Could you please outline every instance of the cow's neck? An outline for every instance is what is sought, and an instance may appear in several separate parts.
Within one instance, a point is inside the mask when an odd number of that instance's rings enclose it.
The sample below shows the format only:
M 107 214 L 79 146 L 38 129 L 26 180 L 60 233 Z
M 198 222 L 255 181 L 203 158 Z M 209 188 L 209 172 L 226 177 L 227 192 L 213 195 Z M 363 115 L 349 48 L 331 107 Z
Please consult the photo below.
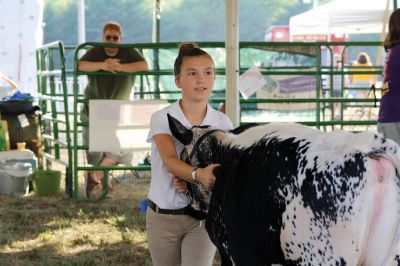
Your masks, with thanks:
M 209 143 L 211 150 L 216 152 L 213 152 L 213 163 L 218 163 L 223 164 L 227 166 L 232 166 L 236 164 L 239 160 L 243 151 L 243 150 L 238 148 L 223 141 L 224 139 L 227 135 L 227 133 L 223 132 L 218 132 L 214 134 L 213 133 L 212 139 L 210 139 Z

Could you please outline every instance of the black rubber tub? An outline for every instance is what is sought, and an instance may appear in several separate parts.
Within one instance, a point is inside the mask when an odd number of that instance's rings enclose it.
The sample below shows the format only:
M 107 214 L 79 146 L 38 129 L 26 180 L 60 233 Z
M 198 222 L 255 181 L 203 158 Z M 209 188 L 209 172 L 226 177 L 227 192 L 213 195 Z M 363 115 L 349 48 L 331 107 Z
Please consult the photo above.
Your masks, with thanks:
M 41 109 L 37 106 L 33 106 L 33 101 L 0 101 L 0 113 L 3 114 L 23 114 L 23 113 L 27 114 L 34 113 L 35 111 Z

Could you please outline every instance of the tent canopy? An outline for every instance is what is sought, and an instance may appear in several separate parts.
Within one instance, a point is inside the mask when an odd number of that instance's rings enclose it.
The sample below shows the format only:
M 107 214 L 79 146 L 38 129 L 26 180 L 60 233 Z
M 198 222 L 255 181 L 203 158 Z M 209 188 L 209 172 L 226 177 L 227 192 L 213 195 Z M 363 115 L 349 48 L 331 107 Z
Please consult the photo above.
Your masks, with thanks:
M 386 15 L 390 14 L 393 9 L 393 4 L 391 0 L 335 0 L 333 1 L 290 18 L 289 27 L 291 36 L 296 35 L 325 34 L 344 34 L 367 33 L 380 33 L 382 30 L 382 26 Z M 388 13 L 386 13 L 387 1 L 389 1 L 389 8 Z

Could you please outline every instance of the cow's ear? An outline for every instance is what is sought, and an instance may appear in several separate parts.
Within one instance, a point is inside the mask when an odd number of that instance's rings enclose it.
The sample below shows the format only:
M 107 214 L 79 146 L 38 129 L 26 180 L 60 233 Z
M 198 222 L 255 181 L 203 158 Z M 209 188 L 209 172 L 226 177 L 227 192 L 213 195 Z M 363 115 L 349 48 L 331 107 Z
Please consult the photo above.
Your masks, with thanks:
M 188 129 L 181 123 L 176 119 L 170 115 L 168 113 L 167 115 L 168 119 L 169 127 L 174 137 L 178 140 L 184 145 L 188 145 L 191 143 L 193 136 L 193 132 L 189 129 Z
M 252 127 L 258 126 L 261 124 L 255 123 L 247 123 L 247 124 L 240 126 L 230 131 L 230 133 L 237 135 L 243 132 Z

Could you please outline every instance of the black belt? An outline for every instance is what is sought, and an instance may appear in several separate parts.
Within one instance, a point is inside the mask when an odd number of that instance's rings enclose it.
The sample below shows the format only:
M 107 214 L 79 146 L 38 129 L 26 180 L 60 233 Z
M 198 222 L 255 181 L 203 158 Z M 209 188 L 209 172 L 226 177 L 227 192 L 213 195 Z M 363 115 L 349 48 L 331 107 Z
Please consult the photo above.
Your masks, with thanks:
M 172 210 L 168 209 L 163 209 L 159 208 L 156 204 L 149 199 L 148 200 L 148 207 L 149 207 L 155 212 L 161 214 L 179 215 L 184 215 L 188 213 L 189 206 L 184 207 L 184 208 Z

